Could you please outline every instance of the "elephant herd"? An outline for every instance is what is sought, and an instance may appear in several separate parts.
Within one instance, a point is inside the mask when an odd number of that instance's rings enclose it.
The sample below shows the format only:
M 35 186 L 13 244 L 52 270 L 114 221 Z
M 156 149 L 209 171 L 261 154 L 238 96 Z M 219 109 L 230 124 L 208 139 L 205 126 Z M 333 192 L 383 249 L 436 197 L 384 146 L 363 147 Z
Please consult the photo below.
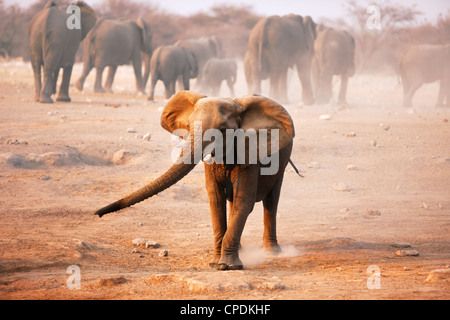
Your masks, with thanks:
M 289 164 L 295 135 L 294 122 L 284 107 L 279 102 L 287 102 L 287 70 L 296 67 L 302 88 L 304 104 L 328 103 L 332 96 L 332 76 L 341 76 L 341 86 L 337 101 L 345 104 L 348 79 L 355 73 L 354 55 L 356 42 L 349 33 L 317 25 L 309 16 L 289 15 L 283 17 L 273 16 L 262 19 L 255 25 L 250 34 L 247 52 L 244 59 L 244 70 L 250 95 L 239 98 L 208 97 L 188 90 L 190 79 L 197 78 L 196 86 L 217 96 L 221 81 L 226 80 L 233 97 L 237 66 L 235 61 L 224 57 L 222 45 L 216 37 L 181 40 L 174 44 L 153 49 L 152 42 L 153 34 L 148 24 L 142 18 L 135 21 L 104 19 L 97 19 L 93 10 L 83 0 L 73 3 L 80 9 L 80 28 L 69 29 L 66 23 L 69 13 L 49 1 L 43 10 L 32 19 L 29 30 L 31 49 L 31 60 L 35 78 L 35 100 L 44 103 L 53 103 L 51 95 L 56 93 L 56 83 L 60 69 L 64 70 L 63 79 L 56 101 L 70 101 L 69 90 L 70 79 L 77 49 L 84 39 L 84 69 L 75 86 L 81 91 L 88 74 L 95 66 L 97 73 L 94 88 L 95 92 L 111 91 L 117 67 L 132 62 L 135 74 L 137 91 L 144 93 L 148 77 L 152 77 L 149 99 L 153 99 L 156 82 L 161 79 L 165 86 L 167 102 L 161 116 L 161 126 L 172 134 L 184 132 L 181 136 L 185 140 L 179 158 L 166 172 L 139 190 L 96 211 L 98 217 L 126 208 L 155 195 L 172 186 L 188 174 L 204 158 L 206 189 L 208 194 L 214 234 L 214 257 L 210 264 L 219 270 L 242 269 L 243 264 L 239 257 L 240 240 L 248 216 L 252 211 L 256 202 L 262 201 L 264 209 L 264 249 L 274 253 L 280 252 L 276 232 L 277 210 L 285 168 Z M 449 98 L 449 46 L 423 46 L 410 49 L 405 55 L 400 67 L 405 91 L 405 105 L 409 105 L 415 91 L 422 83 L 441 79 L 439 103 Z M 271 155 L 258 152 L 256 162 L 234 163 L 238 150 L 234 144 L 235 135 L 228 136 L 230 132 L 254 132 Z M 261 95 L 261 80 L 270 79 L 270 95 L 274 100 Z M 266 160 L 276 158 L 276 173 L 264 174 L 264 170 L 271 166 Z M 107 66 L 109 69 L 105 88 L 102 87 L 102 73 Z M 249 145 L 243 144 L 239 154 L 250 155 Z M 222 150 L 227 160 L 222 162 L 215 159 Z M 214 143 L 202 138 L 214 132 Z M 176 92 L 177 80 L 185 90 Z M 41 84 L 41 66 L 44 70 L 44 85 Z M 230 204 L 230 213 L 227 220 L 227 200 Z M 271 132 L 271 140 L 267 140 L 267 131 Z M 436 66 L 430 68 L 429 61 L 435 62 Z M 196 123 L 202 123 L 199 133 Z M 273 141 L 272 133 L 279 134 Z M 145 67 L 142 75 L 142 63 Z
M 119 19 L 97 19 L 94 10 L 82 0 L 73 4 L 80 9 L 80 27 L 72 29 L 66 26 L 69 15 L 64 8 L 59 8 L 53 1 L 49 1 L 44 8 L 33 17 L 29 27 L 30 50 L 35 82 L 35 100 L 44 103 L 53 103 L 52 95 L 57 93 L 57 82 L 59 71 L 63 69 L 63 78 L 56 100 L 70 102 L 69 86 L 76 53 L 80 44 L 84 39 L 83 70 L 75 85 L 78 90 L 82 91 L 86 79 L 91 69 L 96 68 L 94 92 L 112 92 L 112 86 L 118 66 L 132 63 L 135 76 L 137 92 L 144 93 L 150 75 L 151 79 L 149 100 L 153 100 L 156 83 L 160 80 L 164 83 L 166 100 L 176 93 L 176 83 L 185 90 L 190 90 L 190 79 L 197 78 L 196 90 L 218 96 L 222 80 L 227 82 L 231 96 L 234 96 L 234 85 L 236 81 L 237 65 L 235 59 L 226 59 L 221 42 L 216 36 L 181 40 L 172 45 L 153 48 L 152 41 L 153 34 L 149 25 L 142 18 L 135 21 Z M 244 58 L 244 71 L 249 94 L 262 94 L 261 81 L 270 79 L 270 97 L 282 103 L 288 103 L 287 90 L 288 86 L 287 73 L 290 68 L 296 67 L 302 90 L 303 104 L 328 103 L 332 97 L 332 80 L 334 76 L 340 76 L 340 88 L 337 101 L 341 104 L 346 103 L 347 82 L 355 72 L 355 40 L 349 33 L 316 24 L 311 17 L 292 14 L 281 17 L 273 16 L 260 19 L 250 32 L 247 51 Z M 413 95 L 422 84 L 441 80 L 437 105 L 447 104 L 450 91 L 450 45 L 422 45 L 409 48 L 402 57 L 399 68 L 404 93 L 403 104 L 410 108 Z M 103 88 L 102 75 L 107 66 L 109 71 Z M 41 77 L 43 68 L 43 86 Z

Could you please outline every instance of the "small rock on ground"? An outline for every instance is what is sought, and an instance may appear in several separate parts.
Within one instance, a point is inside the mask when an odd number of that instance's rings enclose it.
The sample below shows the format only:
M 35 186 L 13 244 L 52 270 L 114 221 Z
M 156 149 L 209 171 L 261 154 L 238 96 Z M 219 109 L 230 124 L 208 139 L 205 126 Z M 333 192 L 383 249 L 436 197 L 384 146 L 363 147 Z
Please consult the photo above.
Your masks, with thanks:
M 395 253 L 396 256 L 399 257 L 414 256 L 418 256 L 419 254 L 418 250 L 410 249 L 408 250 L 397 250 Z

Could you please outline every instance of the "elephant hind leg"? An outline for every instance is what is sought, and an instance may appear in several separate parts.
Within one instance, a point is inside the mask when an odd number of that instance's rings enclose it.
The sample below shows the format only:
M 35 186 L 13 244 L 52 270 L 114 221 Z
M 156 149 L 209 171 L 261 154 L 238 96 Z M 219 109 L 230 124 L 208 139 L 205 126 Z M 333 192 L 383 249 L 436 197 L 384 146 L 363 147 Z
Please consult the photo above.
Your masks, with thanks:
M 52 94 L 56 94 L 57 92 L 57 84 L 59 76 L 60 68 L 57 68 L 54 73 L 53 78 L 52 90 Z
M 412 106 L 412 100 L 415 93 L 418 90 L 421 85 L 422 84 L 408 84 L 410 85 L 404 84 L 404 91 L 403 106 L 408 108 Z
M 441 79 L 440 82 L 439 92 L 438 99 L 436 105 L 436 107 L 449 106 L 449 101 L 450 85 L 450 81 L 449 81 L 445 79 Z
M 105 90 L 110 93 L 112 93 L 112 86 L 115 76 L 118 66 L 109 66 L 107 78 L 105 85 Z
M 59 92 L 58 94 L 57 101 L 64 102 L 71 102 L 71 99 L 69 95 L 69 86 L 73 68 L 74 67 L 70 66 L 69 67 L 65 67 L 63 73 L 63 77 Z
M 103 72 L 105 68 L 104 66 L 98 66 L 97 69 L 96 78 L 94 88 L 94 92 L 99 93 L 104 93 L 105 91 L 103 87 L 102 86 L 102 80 Z
M 39 102 L 44 103 L 52 103 L 54 102 L 52 98 L 51 98 L 54 82 L 53 80 L 55 72 L 49 68 L 44 68 L 44 82 L 42 90 L 41 89 L 40 95 Z
M 263 248 L 267 251 L 273 254 L 281 253 L 281 249 L 277 242 L 276 225 L 276 221 L 278 205 L 283 177 L 281 177 L 275 185 L 271 192 L 269 193 L 263 201 L 264 213 L 264 225 L 263 244 Z
M 32 62 L 32 66 L 34 75 L 35 91 L 35 98 L 34 98 L 36 102 L 39 102 L 40 98 L 41 88 L 42 90 L 41 73 L 41 65 L 40 63 Z

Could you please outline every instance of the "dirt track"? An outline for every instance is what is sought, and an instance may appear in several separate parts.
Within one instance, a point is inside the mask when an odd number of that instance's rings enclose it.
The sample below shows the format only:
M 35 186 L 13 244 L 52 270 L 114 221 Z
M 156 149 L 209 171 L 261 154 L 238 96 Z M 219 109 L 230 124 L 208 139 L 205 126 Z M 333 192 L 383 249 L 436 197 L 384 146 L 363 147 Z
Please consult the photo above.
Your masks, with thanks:
M 33 102 L 32 68 L 27 64 L 11 62 L 0 64 L 0 299 L 450 299 L 450 108 L 434 108 L 439 84 L 426 85 L 417 94 L 414 110 L 401 108 L 401 87 L 394 76 L 357 75 L 349 81 L 348 105 L 299 106 L 298 80 L 291 76 L 291 105 L 285 105 L 295 121 L 296 133 L 292 158 L 306 178 L 299 178 L 291 168 L 287 169 L 279 208 L 278 233 L 283 252 L 280 256 L 266 256 L 262 250 L 262 205 L 257 204 L 244 229 L 241 257 L 246 267 L 243 271 L 218 272 L 209 268 L 208 262 L 212 255 L 212 235 L 202 165 L 172 188 L 143 203 L 100 219 L 93 215 L 94 210 L 139 188 L 169 167 L 172 147 L 169 134 L 159 126 L 160 109 L 163 105 L 161 83 L 158 87 L 159 102 L 149 103 L 144 96 L 134 96 L 134 79 L 129 67 L 118 68 L 114 94 L 92 94 L 93 73 L 86 81 L 88 86 L 83 94 L 71 88 L 72 103 L 40 104 Z M 69 290 L 67 268 L 74 265 L 81 270 L 81 289 Z M 162 246 L 158 249 L 142 248 L 134 254 L 132 240 L 138 238 L 156 241 Z M 395 243 L 409 243 L 418 256 L 397 257 Z M 236 91 L 240 96 L 246 93 L 245 80 L 240 72 Z M 76 82 L 82 68 L 77 64 L 71 82 Z M 379 283 L 370 266 L 381 272 Z M 167 257 L 159 257 L 160 250 L 168 250 Z M 141 138 L 147 133 L 151 133 L 150 142 Z M 320 120 L 320 115 L 330 115 L 330 120 Z M 127 133 L 128 128 L 134 128 L 136 133 Z M 224 85 L 222 95 L 229 94 Z

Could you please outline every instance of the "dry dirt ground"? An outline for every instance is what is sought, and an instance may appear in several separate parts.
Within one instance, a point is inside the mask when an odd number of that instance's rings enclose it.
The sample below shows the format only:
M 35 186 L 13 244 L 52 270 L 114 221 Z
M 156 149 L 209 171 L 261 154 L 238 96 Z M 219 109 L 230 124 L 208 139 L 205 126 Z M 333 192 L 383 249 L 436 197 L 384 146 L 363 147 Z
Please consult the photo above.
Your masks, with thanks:
M 289 167 L 286 171 L 279 208 L 278 239 L 284 253 L 278 256 L 269 256 L 262 251 L 262 206 L 258 203 L 249 218 L 243 233 L 241 257 L 245 265 L 245 270 L 221 272 L 210 269 L 207 263 L 212 256 L 212 231 L 201 165 L 176 185 L 147 201 L 101 219 L 92 214 L 95 210 L 141 187 L 171 166 L 172 137 L 159 126 L 160 111 L 164 104 L 162 85 L 158 84 L 157 101 L 149 103 L 144 96 L 134 95 L 134 78 L 130 67 L 119 67 L 113 94 L 93 94 L 93 73 L 88 77 L 85 92 L 81 94 L 71 87 L 72 103 L 41 104 L 33 102 L 33 79 L 30 64 L 13 61 L 0 63 L 0 299 L 347 299 L 450 299 L 450 108 L 434 108 L 438 87 L 437 83 L 424 86 L 416 95 L 414 109 L 401 108 L 402 89 L 395 76 L 357 75 L 350 80 L 347 105 L 299 105 L 299 80 L 291 76 L 290 100 L 294 103 L 285 105 L 295 121 L 296 133 L 292 158 L 305 177 L 301 178 Z M 161 247 L 136 249 L 131 240 L 140 238 L 158 242 Z M 241 67 L 236 92 L 240 95 L 247 93 Z M 77 64 L 72 79 L 73 84 L 80 74 L 81 66 Z M 412 256 L 396 256 L 401 249 L 417 254 Z M 402 242 L 410 245 L 405 249 L 394 247 Z M 228 96 L 228 89 L 223 85 L 221 95 Z M 152 134 L 149 142 L 141 138 L 148 133 Z M 167 256 L 159 256 L 160 250 L 167 250 Z M 74 280 L 80 278 L 79 289 Z

